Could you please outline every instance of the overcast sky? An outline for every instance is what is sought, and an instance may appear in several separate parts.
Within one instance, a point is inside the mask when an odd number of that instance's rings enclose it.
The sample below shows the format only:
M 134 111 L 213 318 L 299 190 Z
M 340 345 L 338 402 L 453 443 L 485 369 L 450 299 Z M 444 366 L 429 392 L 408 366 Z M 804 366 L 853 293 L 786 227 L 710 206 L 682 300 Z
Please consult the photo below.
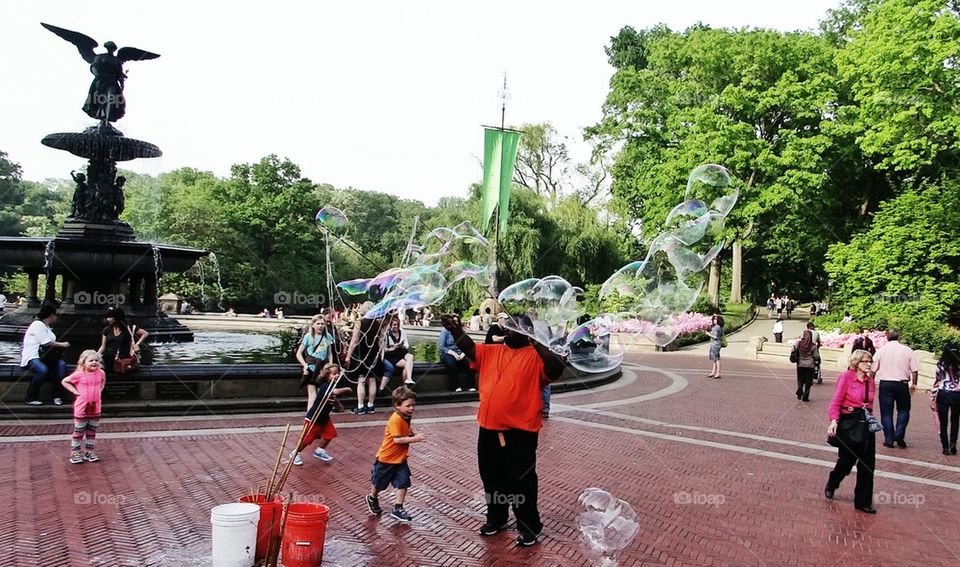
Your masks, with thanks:
M 481 179 L 482 125 L 500 123 L 499 93 L 506 70 L 510 95 L 506 118 L 508 125 L 548 121 L 578 145 L 582 128 L 598 122 L 612 71 L 603 52 L 611 37 L 627 24 L 639 30 L 662 22 L 679 31 L 699 21 L 715 27 L 762 27 L 783 30 L 812 29 L 839 0 L 773 2 L 768 0 L 628 1 L 419 0 L 222 2 L 89 2 L 37 0 L 4 2 L 0 7 L 0 47 L 6 67 L 0 87 L 0 148 L 22 166 L 25 179 L 67 177 L 70 170 L 84 166 L 84 160 L 39 144 L 46 133 L 78 131 L 94 122 L 80 110 L 92 75 L 74 47 L 41 27 L 40 21 L 84 33 L 102 44 L 108 40 L 162 54 L 158 60 L 127 63 L 127 115 L 116 124 L 126 135 L 157 144 L 165 154 L 160 159 L 130 161 L 122 166 L 152 175 L 187 165 L 227 176 L 231 164 L 258 160 L 271 152 L 292 159 L 312 181 L 390 193 L 434 204 L 440 196 L 465 195 L 469 185 Z

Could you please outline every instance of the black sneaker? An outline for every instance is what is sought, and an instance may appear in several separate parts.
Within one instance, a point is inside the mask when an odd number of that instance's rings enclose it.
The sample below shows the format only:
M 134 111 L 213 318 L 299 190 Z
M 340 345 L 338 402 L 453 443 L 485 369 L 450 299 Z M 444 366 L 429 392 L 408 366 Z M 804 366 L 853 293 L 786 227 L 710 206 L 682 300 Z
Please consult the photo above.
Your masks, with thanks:
M 479 534 L 482 536 L 490 536 L 494 535 L 507 528 L 508 523 L 504 523 L 500 525 L 493 524 L 489 523 L 485 523 L 479 530 Z
M 527 547 L 532 546 L 538 543 L 538 539 L 541 534 L 536 532 L 536 534 L 523 530 L 519 534 L 516 541 L 517 545 Z
M 366 413 L 366 409 L 363 407 L 359 407 L 352 409 L 351 412 L 356 415 L 363 415 Z
M 364 411 L 365 411 L 366 414 L 372 414 L 376 413 L 375 407 L 371 405 L 367 405 Z
M 373 515 L 379 516 L 382 514 L 382 510 L 380 506 L 377 498 L 369 494 L 365 496 L 365 501 L 369 511 Z
M 394 510 L 391 512 L 391 516 L 397 520 L 403 522 L 411 522 L 412 518 L 405 510 L 402 506 L 395 506 Z

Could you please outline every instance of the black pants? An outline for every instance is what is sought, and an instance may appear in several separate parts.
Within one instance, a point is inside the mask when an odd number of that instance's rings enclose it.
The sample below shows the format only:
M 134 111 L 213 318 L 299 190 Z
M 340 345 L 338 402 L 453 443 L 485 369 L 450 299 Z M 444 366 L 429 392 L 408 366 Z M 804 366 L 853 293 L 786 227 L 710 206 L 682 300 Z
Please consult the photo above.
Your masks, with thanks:
M 805 367 L 797 366 L 797 389 L 796 394 L 797 398 L 806 401 L 810 401 L 810 392 L 816 373 L 816 369 L 812 367 L 809 368 Z
M 538 433 L 519 430 L 496 431 L 480 428 L 478 439 L 478 464 L 487 504 L 486 522 L 497 527 L 508 522 L 508 508 L 513 507 L 518 530 L 539 535 L 543 527 L 537 506 L 538 480 L 536 469 L 536 452 L 538 444 Z M 499 441 L 502 434 L 503 444 Z
M 458 360 L 447 354 L 441 355 L 441 361 L 446 367 L 447 371 L 449 388 L 453 390 L 460 388 L 464 390 L 474 387 L 472 373 L 467 359 Z
M 851 447 L 841 446 L 838 450 L 838 459 L 834 469 L 830 473 L 827 484 L 827 488 L 834 490 L 838 488 L 843 479 L 852 471 L 853 465 L 857 465 L 856 485 L 854 491 L 854 505 L 858 507 L 870 507 L 872 503 L 876 450 L 874 433 L 867 432 L 865 444 L 861 447 Z M 840 416 L 842 420 L 846 416 Z
M 937 392 L 937 408 L 940 426 L 940 438 L 943 450 L 951 450 L 956 449 L 958 438 L 958 431 L 960 431 L 960 391 L 946 391 L 942 390 Z M 947 434 L 948 419 L 950 424 L 949 438 Z

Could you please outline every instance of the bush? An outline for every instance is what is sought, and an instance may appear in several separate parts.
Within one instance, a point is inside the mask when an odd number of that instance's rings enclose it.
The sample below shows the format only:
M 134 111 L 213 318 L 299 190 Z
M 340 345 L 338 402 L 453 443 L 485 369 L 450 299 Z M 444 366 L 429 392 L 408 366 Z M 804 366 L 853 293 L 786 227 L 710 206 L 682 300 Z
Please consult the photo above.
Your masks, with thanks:
M 960 342 L 960 332 L 939 321 L 935 315 L 930 312 L 919 309 L 915 305 L 905 304 L 882 304 L 873 308 L 870 313 L 849 323 L 842 322 L 842 309 L 838 309 L 834 312 L 827 315 L 815 318 L 814 322 L 817 328 L 825 330 L 837 328 L 843 333 L 856 333 L 861 327 L 873 330 L 884 330 L 895 329 L 901 332 L 901 341 L 915 349 L 939 353 L 947 342 Z

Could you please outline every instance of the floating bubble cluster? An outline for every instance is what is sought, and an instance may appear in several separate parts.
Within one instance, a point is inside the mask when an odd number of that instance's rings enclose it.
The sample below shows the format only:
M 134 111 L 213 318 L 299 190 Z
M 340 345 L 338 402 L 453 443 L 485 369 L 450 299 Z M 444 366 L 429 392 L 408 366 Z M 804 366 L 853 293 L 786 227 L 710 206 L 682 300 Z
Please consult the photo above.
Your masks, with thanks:
M 576 327 L 566 338 L 566 343 L 568 350 L 567 360 L 570 365 L 583 372 L 592 373 L 606 372 L 619 366 L 622 362 L 624 353 L 617 341 L 616 336 L 610 332 L 609 321 L 606 317 L 599 317 Z
M 335 207 L 327 206 L 320 209 L 315 216 L 315 220 L 320 227 L 336 234 L 344 232 L 347 224 L 347 218 L 343 211 Z
M 602 557 L 602 564 L 611 567 L 617 564 L 614 555 L 631 543 L 639 530 L 636 513 L 628 503 L 601 489 L 592 487 L 585 489 L 577 499 L 583 510 L 580 515 L 580 533 L 595 552 L 599 552 Z
M 511 316 L 505 324 L 506 328 L 523 334 L 548 347 L 559 355 L 566 356 L 570 353 L 567 343 L 567 337 L 571 323 L 583 313 L 582 303 L 584 291 L 558 276 L 553 275 L 542 278 L 531 278 L 516 283 L 506 288 L 499 294 L 498 301 Z M 520 316 L 525 315 L 530 321 L 529 325 Z
M 420 243 L 411 245 L 408 251 L 413 259 L 411 266 L 390 268 L 371 278 L 349 280 L 338 283 L 337 287 L 351 295 L 366 294 L 380 299 L 363 317 L 370 319 L 382 318 L 401 311 L 418 308 L 439 303 L 452 285 L 463 280 L 472 279 L 484 288 L 491 284 L 491 277 L 486 263 L 489 257 L 489 242 L 468 221 L 453 228 L 439 227 L 430 231 Z
M 616 305 L 615 317 L 619 320 L 638 319 L 652 324 L 645 327 L 644 337 L 660 347 L 665 346 L 675 340 L 679 332 L 678 316 L 689 309 L 696 301 L 704 285 L 703 273 L 725 245 L 722 235 L 725 219 L 737 202 L 739 191 L 732 182 L 729 172 L 722 165 L 708 164 L 697 167 L 690 173 L 683 202 L 672 209 L 665 220 L 663 231 L 654 238 L 643 261 L 629 263 L 610 276 L 601 287 L 600 298 Z

